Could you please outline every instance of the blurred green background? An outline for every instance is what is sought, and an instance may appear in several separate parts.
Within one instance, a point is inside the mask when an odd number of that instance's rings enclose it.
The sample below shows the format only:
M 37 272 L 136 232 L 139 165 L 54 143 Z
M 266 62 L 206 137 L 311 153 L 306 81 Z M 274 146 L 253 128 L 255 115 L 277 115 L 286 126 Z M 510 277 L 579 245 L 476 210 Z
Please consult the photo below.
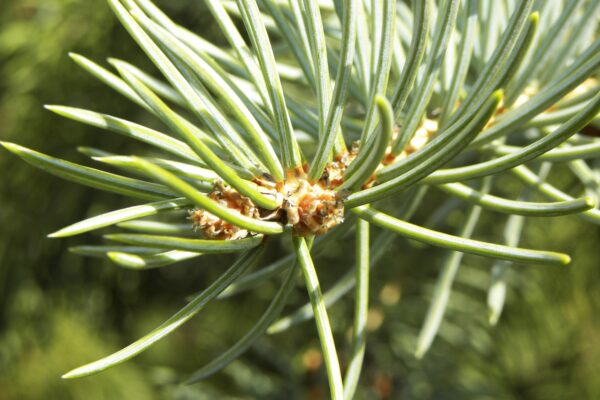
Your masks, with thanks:
M 96 234 L 64 240 L 46 239 L 46 234 L 84 217 L 129 204 L 117 196 L 65 182 L 36 170 L 2 150 L 0 162 L 0 399 L 179 399 L 252 398 L 271 399 L 325 399 L 328 393 L 314 327 L 309 321 L 277 336 L 263 338 L 245 356 L 202 384 L 179 386 L 179 380 L 228 348 L 263 311 L 280 282 L 276 280 L 235 298 L 211 305 L 199 317 L 133 361 L 99 375 L 76 381 L 62 381 L 59 375 L 74 367 L 113 352 L 147 332 L 184 304 L 185 297 L 206 286 L 227 265 L 228 259 L 208 258 L 199 263 L 171 267 L 163 270 L 136 272 L 122 270 L 103 260 L 81 258 L 68 252 L 68 246 L 100 240 Z M 486 295 L 491 262 L 475 257 L 466 257 L 457 279 L 448 314 L 433 348 L 423 361 L 415 361 L 412 351 L 444 253 L 398 239 L 373 275 L 369 334 L 365 367 L 358 399 L 600 399 L 600 266 L 597 258 L 600 230 L 573 217 L 528 221 L 524 245 L 566 251 L 574 256 L 574 263 L 566 269 L 515 266 L 510 276 L 511 287 L 505 312 L 496 328 L 487 325 Z M 146 60 L 117 22 L 105 3 L 76 0 L 3 0 L 0 10 L 0 140 L 13 141 L 62 158 L 86 162 L 75 150 L 79 144 L 126 152 L 133 146 L 119 137 L 60 118 L 42 109 L 45 103 L 74 105 L 145 122 L 149 117 L 78 68 L 67 56 L 68 51 L 79 52 L 99 62 L 112 55 L 149 68 Z M 201 2 L 157 1 L 179 21 L 218 43 L 222 38 Z M 346 248 L 336 246 L 319 259 L 319 272 L 326 288 L 351 265 Z M 349 349 L 348 331 L 353 316 L 351 295 L 333 307 L 333 322 L 342 362 Z M 499 240 L 504 219 L 489 213 L 478 236 Z M 440 199 L 432 196 L 415 219 L 425 222 Z M 289 311 L 308 300 L 300 284 L 291 297 Z M 457 209 L 449 215 L 442 228 L 450 232 L 465 210 Z M 557 168 L 556 178 L 570 184 Z

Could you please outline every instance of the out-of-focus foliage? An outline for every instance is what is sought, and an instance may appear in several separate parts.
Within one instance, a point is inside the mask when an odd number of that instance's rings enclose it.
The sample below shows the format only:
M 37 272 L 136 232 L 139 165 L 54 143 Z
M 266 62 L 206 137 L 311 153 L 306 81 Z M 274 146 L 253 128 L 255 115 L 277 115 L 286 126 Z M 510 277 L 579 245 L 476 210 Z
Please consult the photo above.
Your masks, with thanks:
M 510 281 L 509 302 L 501 320 L 495 328 L 489 328 L 484 302 L 487 288 L 482 277 L 488 274 L 490 264 L 469 256 L 457 278 L 457 284 L 451 298 L 447 317 L 442 325 L 439 339 L 422 362 L 414 360 L 413 351 L 422 315 L 426 310 L 436 271 L 426 268 L 439 259 L 435 255 L 418 259 L 409 253 L 414 262 L 397 269 L 390 259 L 389 268 L 374 275 L 379 285 L 374 291 L 373 307 L 383 318 L 380 328 L 370 334 L 365 375 L 375 382 L 382 379 L 394 388 L 391 398 L 460 399 L 596 399 L 600 393 L 600 382 L 596 372 L 600 364 L 597 344 L 600 337 L 600 325 L 594 316 L 600 307 L 598 263 L 596 253 L 600 232 L 596 226 L 583 226 L 575 220 L 564 218 L 557 224 L 537 220 L 527 227 L 528 244 L 536 246 L 552 237 L 553 244 L 576 256 L 574 265 L 567 269 L 519 269 L 514 271 Z M 417 282 L 430 280 L 431 285 L 422 292 L 415 292 Z M 363 392 L 366 399 L 373 395 Z
M 226 264 L 213 258 L 201 268 L 191 265 L 142 274 L 119 270 L 101 261 L 71 256 L 66 249 L 77 241 L 46 241 L 45 235 L 68 222 L 120 206 L 120 198 L 65 182 L 31 168 L 13 168 L 14 159 L 2 156 L 0 160 L 0 345 L 0 399 L 194 399 L 225 398 L 220 389 L 261 398 L 327 398 L 326 383 L 315 369 L 322 368 L 318 340 L 311 326 L 263 339 L 247 354 L 208 383 L 188 387 L 176 385 L 180 377 L 174 371 L 192 371 L 228 347 L 263 311 L 276 288 L 268 283 L 249 294 L 211 306 L 203 316 L 137 360 L 110 372 L 80 381 L 63 381 L 58 377 L 73 366 L 116 349 L 142 335 L 181 305 L 173 294 L 189 293 L 211 281 Z M 566 218 L 556 221 L 536 221 L 527 228 L 530 247 L 538 248 L 549 242 L 574 256 L 574 264 L 567 269 L 519 271 L 518 279 L 513 279 L 507 307 L 498 326 L 490 329 L 485 318 L 486 286 L 480 287 L 482 274 L 489 272 L 490 263 L 474 257 L 465 258 L 439 339 L 423 362 L 413 359 L 415 339 L 438 271 L 430 267 L 442 260 L 442 252 L 423 252 L 421 245 L 408 246 L 400 239 L 393 246 L 402 250 L 402 263 L 395 257 L 386 257 L 372 277 L 372 297 L 365 371 L 358 398 L 459 399 L 600 399 L 600 324 L 597 317 L 600 307 L 600 279 L 597 256 L 599 228 Z M 102 132 L 54 116 L 41 108 L 45 102 L 71 104 L 140 119 L 137 108 L 119 98 L 76 67 L 65 53 L 77 50 L 98 61 L 109 54 L 135 61 L 143 58 L 103 2 L 94 7 L 84 0 L 4 0 L 0 12 L 0 138 L 21 143 L 60 157 L 74 159 L 73 147 L 80 143 L 108 143 Z M 211 25 L 201 20 L 203 10 L 195 2 L 163 2 L 184 21 L 210 34 Z M 321 271 L 325 288 L 349 267 L 343 249 L 332 246 L 327 270 Z M 332 309 L 335 334 L 349 325 L 353 314 L 349 298 Z M 491 217 L 487 222 L 490 236 L 502 234 Z M 110 136 L 109 146 L 117 150 L 125 144 L 117 136 Z M 294 304 L 305 298 L 303 287 L 292 293 Z M 350 336 L 341 334 L 340 349 L 347 350 Z M 456 210 L 449 220 L 462 218 L 462 210 Z
M 156 373 L 132 364 L 98 380 L 92 379 L 73 384 L 61 380 L 59 376 L 73 365 L 119 346 L 124 338 L 138 335 L 180 304 L 165 304 L 176 293 L 192 293 L 198 286 L 181 285 L 185 275 L 195 283 L 202 281 L 203 272 L 189 269 L 143 276 L 106 266 L 104 261 L 84 259 L 68 253 L 68 246 L 79 243 L 48 240 L 44 237 L 67 220 L 78 219 L 122 204 L 120 197 L 104 194 L 52 177 L 32 168 L 16 169 L 6 157 L 0 157 L 2 180 L 0 187 L 0 337 L 0 399 L 76 399 L 187 398 L 213 398 L 211 389 L 203 387 L 187 388 L 170 385 L 175 380 L 171 374 L 160 370 Z M 83 0 L 4 0 L 0 9 L 0 140 L 17 141 L 31 145 L 60 156 L 78 158 L 75 149 L 77 142 L 92 145 L 106 142 L 106 135 L 57 117 L 43 108 L 44 104 L 58 101 L 68 104 L 85 104 L 98 110 L 138 118 L 139 109 L 114 94 L 77 67 L 67 55 L 71 51 L 80 51 L 101 62 L 109 54 L 144 60 L 104 3 L 94 6 Z M 172 1 L 166 6 L 170 11 L 179 12 L 182 19 L 210 30 L 210 23 L 203 23 L 203 8 L 190 7 L 183 1 Z M 170 358 L 184 365 L 189 353 L 175 343 L 161 354 L 159 347 L 149 362 L 171 364 Z M 109 147 L 123 150 L 124 141 L 112 136 Z M 136 313 L 136 327 L 132 325 L 131 313 Z M 114 332 L 122 332 L 123 338 L 115 337 Z M 60 198 L 49 196 L 60 192 Z
M 135 393 L 152 393 L 143 382 L 143 376 L 133 368 L 105 378 L 97 385 L 66 385 L 58 379 L 61 370 L 67 367 L 69 358 L 107 346 L 93 331 L 100 327 L 88 323 L 94 319 L 82 316 L 100 312 L 99 306 L 93 309 L 81 305 L 68 312 L 63 310 L 75 293 L 83 294 L 93 289 L 86 283 L 92 276 L 99 277 L 104 272 L 87 269 L 85 264 L 68 254 L 64 243 L 42 240 L 51 225 L 58 226 L 63 218 L 84 214 L 98 202 L 115 202 L 108 197 L 93 197 L 91 191 L 51 178 L 37 171 L 13 169 L 6 157 L 1 157 L 0 164 L 3 178 L 0 187 L 0 356 L 0 398 L 20 399 L 51 398 L 126 398 Z M 107 50 L 126 51 L 119 48 L 121 32 L 117 30 L 108 10 L 91 8 L 87 2 L 67 0 L 2 1 L 0 16 L 0 139 L 5 140 L 21 140 L 63 154 L 67 153 L 65 143 L 73 144 L 84 137 L 85 130 L 58 121 L 50 122 L 48 112 L 41 107 L 52 98 L 70 99 L 101 105 L 116 104 L 127 110 L 127 103 L 112 100 L 93 82 L 87 81 L 66 56 L 67 50 L 80 48 L 97 55 Z M 53 289 L 65 286 L 66 292 L 59 296 L 53 295 Z M 43 193 L 60 193 L 61 197 L 53 199 Z M 102 294 L 108 288 L 97 291 L 97 296 Z M 66 91 L 67 85 L 75 89 Z
M 13 1 L 3 2 L 0 19 L 0 137 L 4 140 L 22 140 L 62 154 L 73 151 L 64 144 L 73 144 L 82 139 L 85 130 L 52 119 L 42 105 L 57 96 L 67 102 L 69 98 L 89 103 L 108 104 L 117 103 L 127 110 L 125 102 L 114 101 L 93 82 L 85 82 L 84 76 L 66 57 L 67 50 L 81 48 L 98 55 L 120 43 L 113 32 L 115 26 L 108 11 L 92 9 L 83 1 Z M 58 225 L 63 218 L 74 214 L 84 215 L 91 204 L 105 200 L 101 197 L 92 198 L 91 191 L 61 182 L 36 171 L 13 169 L 6 157 L 1 157 L 0 168 L 3 172 L 3 181 L 0 190 L 2 207 L 0 211 L 2 245 L 0 251 L 2 255 L 0 302 L 4 311 L 8 310 L 16 288 L 14 282 L 27 282 L 35 286 L 63 280 L 68 281 L 63 274 L 66 263 L 61 260 L 64 255 L 64 244 L 50 241 L 37 241 L 30 238 L 44 236 L 52 225 Z M 80 262 L 69 259 L 70 271 L 81 270 Z M 60 200 L 42 194 L 61 191 Z M 93 142 L 101 138 L 87 137 Z M 67 85 L 76 89 L 66 91 Z M 82 274 L 75 272 L 75 279 Z

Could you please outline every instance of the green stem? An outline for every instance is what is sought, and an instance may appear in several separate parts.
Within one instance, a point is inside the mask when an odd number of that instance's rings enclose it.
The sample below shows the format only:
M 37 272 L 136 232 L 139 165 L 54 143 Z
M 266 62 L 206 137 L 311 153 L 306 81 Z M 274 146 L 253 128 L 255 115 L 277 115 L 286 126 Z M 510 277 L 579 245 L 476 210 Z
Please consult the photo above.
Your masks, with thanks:
M 332 400 L 339 400 L 343 399 L 343 387 L 341 373 L 339 363 L 332 332 L 327 312 L 316 271 L 305 239 L 300 237 L 293 238 L 295 250 L 302 269 L 313 310 L 324 357 L 330 386 L 331 396 Z
M 355 305 L 355 312 L 353 330 L 352 354 L 348 368 L 345 376 L 344 399 L 351 400 L 354 396 L 358 383 L 363 363 L 366 343 L 366 328 L 369 298 L 369 275 L 370 265 L 369 230 L 370 226 L 368 222 L 358 219 L 356 227 L 356 276 Z

